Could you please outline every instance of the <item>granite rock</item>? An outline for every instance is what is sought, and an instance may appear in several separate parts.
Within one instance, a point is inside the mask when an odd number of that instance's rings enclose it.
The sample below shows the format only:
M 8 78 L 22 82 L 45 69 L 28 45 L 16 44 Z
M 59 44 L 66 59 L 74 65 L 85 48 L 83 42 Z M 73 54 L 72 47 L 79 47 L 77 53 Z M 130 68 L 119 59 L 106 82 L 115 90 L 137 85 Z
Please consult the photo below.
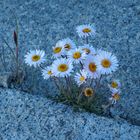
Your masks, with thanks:
M 46 52 L 48 60 L 46 65 L 50 64 L 50 59 L 52 54 L 51 49 L 59 39 L 69 37 L 75 41 L 77 45 L 81 45 L 83 42 L 77 35 L 75 31 L 76 26 L 81 24 L 90 23 L 95 23 L 97 31 L 97 35 L 95 38 L 91 39 L 90 43 L 94 45 L 95 48 L 103 48 L 104 50 L 108 50 L 116 54 L 120 62 L 120 66 L 118 71 L 114 75 L 114 77 L 120 79 L 122 83 L 122 98 L 120 102 L 119 107 L 116 108 L 116 112 L 121 116 L 134 123 L 140 124 L 140 83 L 139 76 L 140 78 L 140 66 L 139 68 L 140 60 L 139 58 L 140 54 L 140 35 L 139 31 L 140 27 L 140 0 L 129 0 L 125 1 L 119 0 L 114 1 L 110 0 L 68 0 L 70 1 L 62 0 L 19 0 L 4 0 L 0 2 L 0 27 L 1 25 L 0 32 L 2 37 L 3 35 L 8 42 L 9 42 L 10 46 L 14 47 L 13 39 L 12 38 L 15 27 L 15 21 L 13 15 L 11 11 L 15 12 L 19 20 L 19 37 L 20 43 L 19 43 L 21 58 L 21 62 L 24 64 L 23 57 L 28 50 L 36 48 L 44 49 Z M 45 96 L 49 94 L 53 95 L 57 93 L 55 88 L 53 88 L 53 83 L 50 81 L 46 81 L 42 80 L 41 74 L 39 70 L 35 70 L 24 65 L 27 72 L 28 78 L 22 88 L 25 89 L 33 83 L 31 80 L 31 73 L 34 73 L 34 82 L 36 89 L 31 93 Z M 12 63 L 9 53 L 6 53 L 9 59 L 7 62 L 7 67 Z M 0 44 L 4 41 L 0 40 Z M 2 67 L 0 71 L 3 71 Z
M 83 112 L 74 112 L 71 107 L 58 103 L 58 104 L 46 98 L 41 97 L 37 95 L 31 95 L 27 93 L 15 90 L 5 89 L 0 89 L 0 139 L 3 140 L 43 140 L 113 140 L 117 139 L 122 140 L 140 140 L 140 126 L 134 126 L 130 124 L 123 120 L 115 120 L 97 116 L 96 115 Z

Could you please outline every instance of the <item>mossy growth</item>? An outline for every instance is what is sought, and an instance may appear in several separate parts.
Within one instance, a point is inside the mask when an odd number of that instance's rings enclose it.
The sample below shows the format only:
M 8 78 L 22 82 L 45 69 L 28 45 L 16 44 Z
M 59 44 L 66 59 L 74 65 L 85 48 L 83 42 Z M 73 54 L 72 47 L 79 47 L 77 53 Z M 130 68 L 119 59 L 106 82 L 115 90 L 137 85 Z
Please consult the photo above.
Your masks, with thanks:
M 103 98 L 101 94 L 95 93 L 89 97 L 85 96 L 84 91 L 82 92 L 81 93 L 80 89 L 75 86 L 73 86 L 72 93 L 71 92 L 68 97 L 68 93 L 67 90 L 64 90 L 66 91 L 58 95 L 54 98 L 52 99 L 55 100 L 57 102 L 58 102 L 68 105 L 72 106 L 72 107 L 75 112 L 80 112 L 78 111 L 94 113 L 97 115 L 104 115 L 104 111 L 102 107 L 103 103 Z

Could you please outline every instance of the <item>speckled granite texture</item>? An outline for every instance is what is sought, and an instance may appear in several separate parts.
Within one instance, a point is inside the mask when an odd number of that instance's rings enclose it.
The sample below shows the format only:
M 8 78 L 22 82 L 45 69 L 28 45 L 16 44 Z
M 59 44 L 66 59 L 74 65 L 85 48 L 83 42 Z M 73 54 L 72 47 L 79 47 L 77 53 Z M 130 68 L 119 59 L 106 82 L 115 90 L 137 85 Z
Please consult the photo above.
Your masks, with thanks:
M 14 28 L 14 22 L 13 17 L 10 10 L 14 11 L 18 16 L 20 23 L 20 44 L 22 56 L 26 53 L 28 49 L 36 48 L 40 48 L 45 49 L 49 59 L 51 56 L 51 47 L 55 44 L 57 40 L 62 38 L 69 37 L 75 40 L 80 46 L 82 41 L 78 37 L 74 29 L 77 25 L 87 23 L 95 23 L 97 30 L 98 34 L 95 39 L 91 40 L 95 47 L 103 48 L 107 50 L 111 51 L 116 54 L 120 62 L 120 67 L 115 76 L 121 80 L 123 85 L 122 90 L 123 97 L 120 103 L 120 107 L 117 111 L 122 116 L 135 123 L 140 124 L 140 87 L 139 89 L 140 81 L 140 66 L 139 68 L 140 60 L 139 58 L 140 54 L 140 31 L 139 33 L 140 25 L 140 0 L 1 0 L 0 3 L 0 33 L 9 41 L 12 46 L 13 42 L 12 39 L 12 35 Z M 49 82 L 43 81 L 40 73 L 37 71 L 35 78 L 38 79 L 36 84 L 37 94 L 44 95 L 49 93 L 54 94 L 56 90 L 52 90 L 52 84 Z M 28 71 L 33 71 L 29 68 L 27 68 Z M 29 85 L 28 81 L 26 85 Z
M 0 140 L 140 140 L 140 127 L 131 125 L 123 121 L 119 121 L 105 118 L 103 117 L 99 117 L 93 114 L 85 113 L 73 112 L 71 108 L 67 106 L 53 102 L 45 98 L 35 95 L 30 95 L 26 93 L 13 90 L 0 89 Z

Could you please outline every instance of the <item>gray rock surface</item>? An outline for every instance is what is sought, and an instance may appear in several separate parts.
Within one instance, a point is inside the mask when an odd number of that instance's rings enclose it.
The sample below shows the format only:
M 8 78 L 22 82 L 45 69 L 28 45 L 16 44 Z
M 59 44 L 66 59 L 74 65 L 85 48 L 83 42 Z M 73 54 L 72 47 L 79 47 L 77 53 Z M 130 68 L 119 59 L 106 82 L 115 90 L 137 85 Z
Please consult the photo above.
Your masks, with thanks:
M 115 120 L 97 116 L 93 114 L 78 112 L 73 112 L 72 108 L 65 105 L 59 104 L 42 97 L 36 95 L 32 95 L 14 90 L 6 89 L 0 89 L 0 140 L 140 140 L 140 127 L 131 125 L 124 121 L 119 120 Z
M 15 12 L 18 17 L 20 24 L 20 47 L 21 55 L 24 55 L 29 49 L 38 48 L 45 49 L 48 57 L 48 59 L 51 57 L 51 47 L 60 39 L 68 37 L 76 41 L 77 45 L 81 45 L 82 41 L 83 40 L 79 39 L 75 31 L 75 26 L 86 23 L 95 23 L 97 30 L 98 35 L 93 39 L 91 41 L 95 47 L 100 48 L 111 51 L 116 54 L 120 62 L 120 68 L 114 76 L 118 78 L 122 81 L 122 99 L 120 103 L 120 107 L 116 109 L 116 112 L 125 118 L 140 125 L 140 86 L 140 66 L 139 68 L 140 60 L 139 58 L 140 54 L 140 35 L 139 31 L 140 27 L 140 0 L 134 0 L 95 0 L 0 0 L 0 33 L 7 39 L 11 46 L 13 46 L 13 42 L 12 38 L 15 22 L 11 10 Z M 54 85 L 49 81 L 43 81 L 41 75 L 39 71 L 35 72 L 33 69 L 26 67 L 26 71 L 28 71 L 28 78 L 23 88 L 26 89 L 31 82 L 30 77 L 31 73 L 35 73 L 34 77 L 38 81 L 34 83 L 36 88 L 33 93 L 41 95 L 45 95 L 50 93 L 52 96 L 55 92 L 55 89 L 51 87 Z M 8 61 L 6 66 L 10 66 L 10 61 Z M 24 58 L 21 58 L 22 63 Z M 47 64 L 51 61 L 48 60 Z

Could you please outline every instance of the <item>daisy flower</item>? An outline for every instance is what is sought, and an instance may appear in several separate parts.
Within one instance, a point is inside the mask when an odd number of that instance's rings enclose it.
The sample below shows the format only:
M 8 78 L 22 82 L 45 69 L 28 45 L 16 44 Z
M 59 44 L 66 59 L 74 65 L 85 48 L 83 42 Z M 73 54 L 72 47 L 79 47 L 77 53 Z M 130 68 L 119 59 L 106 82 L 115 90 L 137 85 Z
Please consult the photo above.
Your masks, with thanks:
M 95 59 L 96 58 L 92 56 L 88 56 L 85 61 L 84 63 L 84 67 L 85 71 L 87 71 L 89 77 L 97 79 L 95 78 L 99 78 L 100 75 L 98 71 L 97 66 Z
M 68 51 L 77 47 L 76 46 L 75 44 L 71 39 L 67 38 L 62 40 L 61 41 L 62 46 L 66 52 L 67 51 Z
M 101 73 L 102 74 L 110 74 L 115 71 L 117 70 L 118 65 L 118 61 L 116 57 L 116 55 L 115 57 L 112 53 L 104 51 L 99 51 L 101 52 L 97 55 L 96 59 L 97 58 L 96 60 L 97 66 L 99 70 Z
M 86 54 L 79 48 L 75 48 L 77 49 L 74 49 L 68 52 L 68 57 L 71 61 L 72 59 L 72 62 L 76 63 L 76 64 L 80 62 L 86 58 Z
M 52 70 L 51 66 L 49 66 L 47 67 L 42 70 L 42 74 L 43 78 L 47 80 L 48 79 L 52 76 L 52 73 L 53 75 L 51 68 Z
M 86 24 L 88 25 L 83 25 L 77 26 L 76 30 L 79 36 L 79 37 L 84 38 L 91 36 L 94 36 L 96 31 L 94 25 L 90 24 Z
M 108 99 L 110 100 L 112 104 L 116 104 L 116 103 L 120 98 L 120 94 L 118 93 L 113 93 L 111 98 Z
M 87 72 L 84 70 L 80 70 L 80 73 L 76 73 L 75 77 L 74 78 L 78 85 L 79 86 L 84 83 L 86 82 L 87 76 Z
M 69 59 L 61 58 L 56 60 L 55 60 L 52 65 L 52 72 L 54 76 L 61 77 L 65 77 L 70 75 L 72 71 L 73 67 L 72 63 Z
M 26 54 L 25 57 L 25 62 L 27 65 L 36 67 L 45 62 L 46 61 L 45 56 L 45 52 L 41 50 L 32 50 Z
M 94 47 L 88 44 L 83 45 L 85 46 L 79 46 L 80 49 L 82 49 L 82 51 L 89 55 L 96 55 L 96 51 L 95 51 Z
M 64 53 L 63 42 L 61 40 L 57 42 L 55 46 L 54 48 L 53 46 L 53 56 L 56 58 L 61 57 L 63 54 Z
M 86 88 L 84 91 L 84 95 L 88 97 L 92 96 L 94 93 L 93 89 L 91 88 Z
M 114 80 L 108 85 L 110 89 L 116 89 L 120 88 L 121 85 L 119 80 Z

